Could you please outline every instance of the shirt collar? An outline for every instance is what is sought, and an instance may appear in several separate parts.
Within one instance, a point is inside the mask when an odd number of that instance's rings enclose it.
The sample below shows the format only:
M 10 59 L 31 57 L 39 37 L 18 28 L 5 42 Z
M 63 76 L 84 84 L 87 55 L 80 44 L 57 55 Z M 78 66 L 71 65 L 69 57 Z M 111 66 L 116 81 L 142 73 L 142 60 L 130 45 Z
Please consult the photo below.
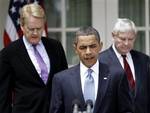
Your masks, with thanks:
M 121 54 L 118 52 L 115 46 L 115 44 L 113 44 L 112 47 L 118 59 L 119 57 L 119 59 L 122 58 Z M 129 51 L 126 55 L 127 60 L 129 58 L 131 58 L 131 55 Z
M 99 71 L 99 61 L 97 59 L 96 63 L 89 69 L 92 69 L 95 74 L 93 75 L 98 75 Z M 87 70 L 90 68 L 86 67 L 80 60 L 80 70 L 82 70 L 81 73 L 81 75 L 86 75 L 87 74 Z
M 23 36 L 23 41 L 27 49 L 31 49 L 32 48 L 32 44 L 28 42 L 25 36 Z M 38 45 L 42 45 L 42 41 L 40 39 L 40 43 L 39 41 Z

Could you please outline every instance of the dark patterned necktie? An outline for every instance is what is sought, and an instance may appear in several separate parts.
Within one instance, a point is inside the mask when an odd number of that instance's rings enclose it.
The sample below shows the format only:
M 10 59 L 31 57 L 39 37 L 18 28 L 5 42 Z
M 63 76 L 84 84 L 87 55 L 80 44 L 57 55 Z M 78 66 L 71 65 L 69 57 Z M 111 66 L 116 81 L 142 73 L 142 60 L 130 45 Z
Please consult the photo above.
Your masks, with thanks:
M 135 82 L 133 78 L 133 73 L 132 75 L 131 69 L 126 59 L 126 55 L 122 55 L 124 64 L 124 69 L 127 75 L 128 80 L 130 88 L 132 89 L 130 90 L 134 90 L 135 86 Z
M 38 51 L 35 44 L 34 46 L 33 44 L 34 53 L 39 66 L 41 70 L 41 77 L 44 83 L 46 84 L 48 77 L 48 70 L 46 65 L 43 59 Z

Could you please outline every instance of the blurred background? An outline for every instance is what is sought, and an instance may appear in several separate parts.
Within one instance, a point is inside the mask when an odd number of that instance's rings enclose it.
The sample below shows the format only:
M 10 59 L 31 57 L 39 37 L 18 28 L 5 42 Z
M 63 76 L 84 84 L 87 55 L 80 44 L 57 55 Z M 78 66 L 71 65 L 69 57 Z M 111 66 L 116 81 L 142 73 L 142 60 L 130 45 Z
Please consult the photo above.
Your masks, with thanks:
M 81 26 L 87 26 L 87 25 L 95 27 L 99 32 L 102 40 L 104 44 L 103 49 L 104 50 L 109 47 L 112 43 L 111 31 L 112 31 L 113 26 L 116 21 L 116 19 L 120 17 L 124 18 L 128 18 L 134 21 L 137 27 L 138 33 L 134 48 L 148 55 L 150 55 L 150 1 L 148 0 L 43 0 L 43 4 L 45 8 L 47 18 L 48 36 L 55 39 L 59 40 L 62 44 L 66 53 L 67 58 L 69 65 L 70 66 L 78 63 L 78 58 L 74 52 L 73 48 L 74 32 Z M 4 46 L 3 41 L 3 36 L 4 30 L 6 23 L 6 18 L 8 13 L 8 9 L 10 1 L 8 0 L 0 0 L 0 50 L 5 47 Z M 15 0 L 18 1 L 20 0 Z

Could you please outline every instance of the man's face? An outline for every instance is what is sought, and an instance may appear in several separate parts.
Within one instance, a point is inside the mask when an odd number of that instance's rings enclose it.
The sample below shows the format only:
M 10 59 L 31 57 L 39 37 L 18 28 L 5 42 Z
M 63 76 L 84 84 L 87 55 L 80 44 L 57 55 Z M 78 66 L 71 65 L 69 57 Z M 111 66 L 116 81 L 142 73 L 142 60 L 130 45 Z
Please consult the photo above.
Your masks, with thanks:
M 115 46 L 117 50 L 120 54 L 124 55 L 129 52 L 130 52 L 131 48 L 132 50 L 134 45 L 135 39 L 136 37 L 134 32 L 130 31 L 126 32 L 121 32 L 116 35 L 113 35 L 113 39 L 114 39 Z
M 100 49 L 101 51 L 102 43 L 98 42 L 95 37 L 94 35 L 89 35 L 87 36 L 79 36 L 78 39 L 77 45 L 74 45 L 75 49 L 75 51 L 79 56 L 80 59 L 84 65 L 90 68 L 92 66 L 96 63 L 99 53 Z
M 22 26 L 21 27 L 24 34 L 28 42 L 32 44 L 36 44 L 40 41 L 44 28 L 44 19 L 40 18 L 32 17 L 34 16 L 30 16 L 25 20 L 25 24 Z

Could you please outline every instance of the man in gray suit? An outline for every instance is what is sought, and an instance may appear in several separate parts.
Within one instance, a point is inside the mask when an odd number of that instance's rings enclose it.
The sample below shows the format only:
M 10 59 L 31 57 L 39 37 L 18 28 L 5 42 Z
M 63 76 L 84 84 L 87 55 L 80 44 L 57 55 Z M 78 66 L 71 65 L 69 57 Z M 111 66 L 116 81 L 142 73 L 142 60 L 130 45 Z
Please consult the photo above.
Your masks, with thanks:
M 100 39 L 100 37 L 98 33 L 94 28 L 90 27 L 84 27 L 79 29 L 76 33 L 74 45 L 75 51 L 78 55 L 80 60 L 79 64 L 68 69 L 58 73 L 54 75 L 52 86 L 52 96 L 51 101 L 50 112 L 48 113 L 71 113 L 73 112 L 72 103 L 75 99 L 76 100 L 80 101 L 80 107 L 79 111 L 86 111 L 85 104 L 88 99 L 92 100 L 93 104 L 93 110 L 92 108 L 93 113 L 131 113 L 132 111 L 132 105 L 131 98 L 129 93 L 129 89 L 127 79 L 125 75 L 125 73 L 121 72 L 122 73 L 119 72 L 114 75 L 111 74 L 109 70 L 108 66 L 98 61 L 98 56 L 100 51 L 102 47 L 102 43 Z M 90 76 L 92 82 L 89 82 L 90 87 L 85 87 L 87 82 L 88 75 L 91 75 Z M 89 74 L 88 74 L 88 70 L 92 70 L 93 71 Z M 85 97 L 88 95 L 90 97 Z M 91 86 L 90 84 L 92 84 L 92 88 Z
M 150 113 L 149 111 L 150 107 L 149 105 L 150 91 L 149 87 L 150 85 L 150 78 L 149 80 L 150 73 L 149 66 L 150 60 L 149 56 L 146 55 L 140 52 L 133 50 L 135 40 L 136 40 L 137 31 L 136 30 L 135 24 L 130 20 L 126 18 L 122 18 L 118 19 L 113 29 L 112 34 L 112 35 L 114 42 L 111 47 L 100 54 L 100 61 L 106 64 L 110 67 L 111 73 L 115 73 L 114 74 L 119 71 L 123 71 L 126 70 L 126 66 L 123 64 L 125 64 L 124 59 L 122 56 L 126 56 L 126 61 L 127 61 L 129 65 L 131 70 L 132 76 L 129 76 L 127 73 L 128 79 L 128 80 L 132 94 L 133 103 L 134 107 L 134 112 L 137 113 Z M 128 72 L 129 71 L 125 72 L 128 73 Z

